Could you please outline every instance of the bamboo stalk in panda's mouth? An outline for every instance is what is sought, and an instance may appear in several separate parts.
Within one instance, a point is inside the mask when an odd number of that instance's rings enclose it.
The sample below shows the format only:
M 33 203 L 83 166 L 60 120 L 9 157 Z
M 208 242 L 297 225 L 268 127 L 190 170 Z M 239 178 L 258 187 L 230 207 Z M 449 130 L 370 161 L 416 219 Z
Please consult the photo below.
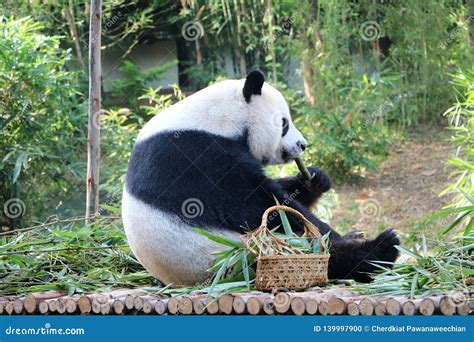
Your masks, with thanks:
M 306 180 L 310 181 L 312 180 L 312 176 L 311 174 L 304 164 L 300 157 L 297 157 L 294 159 L 296 163 L 299 170 L 302 174 Z

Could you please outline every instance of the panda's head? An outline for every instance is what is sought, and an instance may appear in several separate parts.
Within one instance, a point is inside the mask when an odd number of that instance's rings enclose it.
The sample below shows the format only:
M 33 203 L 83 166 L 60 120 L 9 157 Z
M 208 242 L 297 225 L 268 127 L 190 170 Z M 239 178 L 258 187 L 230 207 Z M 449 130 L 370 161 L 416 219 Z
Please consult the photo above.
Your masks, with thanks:
M 282 94 L 273 87 L 264 82 L 264 75 L 259 71 L 252 71 L 245 79 L 242 90 L 242 94 L 247 112 L 247 119 L 246 126 L 248 133 L 248 141 L 251 152 L 254 156 L 264 164 L 279 164 L 286 163 L 295 158 L 306 148 L 307 143 L 299 131 L 295 128 L 290 114 L 288 105 Z

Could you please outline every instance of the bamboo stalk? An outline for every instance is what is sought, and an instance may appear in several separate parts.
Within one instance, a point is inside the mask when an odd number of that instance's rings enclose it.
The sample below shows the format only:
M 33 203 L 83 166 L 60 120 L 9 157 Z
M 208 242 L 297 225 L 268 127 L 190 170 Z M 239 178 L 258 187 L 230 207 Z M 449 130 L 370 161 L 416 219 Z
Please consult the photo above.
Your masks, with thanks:
M 295 161 L 299 170 L 302 174 L 306 180 L 311 181 L 313 177 L 310 173 L 309 171 L 304 164 L 301 158 L 300 157 L 296 157 L 298 158 L 295 158 Z

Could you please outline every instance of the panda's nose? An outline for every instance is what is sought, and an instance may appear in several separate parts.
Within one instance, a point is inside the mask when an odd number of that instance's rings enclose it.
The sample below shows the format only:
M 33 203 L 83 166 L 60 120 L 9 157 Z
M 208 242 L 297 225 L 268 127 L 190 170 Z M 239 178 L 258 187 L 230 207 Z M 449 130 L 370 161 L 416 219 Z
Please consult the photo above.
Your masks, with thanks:
M 307 145 L 305 141 L 299 141 L 298 140 L 297 145 L 303 152 L 306 149 Z

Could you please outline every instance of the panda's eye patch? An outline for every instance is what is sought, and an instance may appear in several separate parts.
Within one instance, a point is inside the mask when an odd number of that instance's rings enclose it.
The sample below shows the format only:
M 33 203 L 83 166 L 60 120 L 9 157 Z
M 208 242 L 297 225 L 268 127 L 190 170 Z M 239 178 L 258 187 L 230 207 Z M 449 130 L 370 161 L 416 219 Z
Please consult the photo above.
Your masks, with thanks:
M 287 133 L 289 129 L 289 123 L 287 119 L 285 118 L 283 118 L 282 121 L 282 125 L 283 129 L 282 133 L 282 137 L 284 137 Z

